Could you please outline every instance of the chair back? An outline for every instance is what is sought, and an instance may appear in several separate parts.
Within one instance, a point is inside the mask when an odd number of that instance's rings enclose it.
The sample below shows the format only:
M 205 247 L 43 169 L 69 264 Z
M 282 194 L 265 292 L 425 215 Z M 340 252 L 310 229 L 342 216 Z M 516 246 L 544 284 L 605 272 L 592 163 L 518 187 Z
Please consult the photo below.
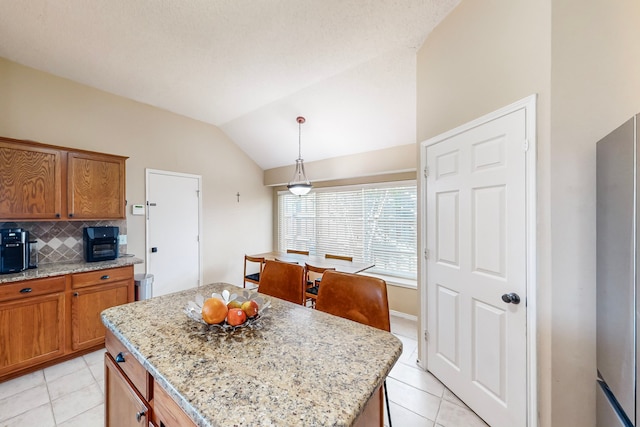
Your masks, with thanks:
M 316 309 L 322 311 L 380 329 L 390 332 L 390 322 L 386 283 L 383 279 L 354 274 L 332 271 L 326 271 L 323 275 L 316 302 Z
M 297 250 L 291 249 L 287 249 L 286 253 L 292 254 L 309 255 L 309 251 Z
M 301 305 L 305 303 L 305 294 L 306 284 L 304 267 L 300 265 L 276 261 L 267 260 L 261 276 L 259 285 L 258 292 L 268 295 L 286 300 Z
M 243 287 L 246 287 L 246 281 L 254 284 L 258 284 L 260 279 L 261 274 L 265 263 L 265 258 L 261 257 L 253 257 L 245 254 L 244 265 L 244 275 Z M 256 273 L 247 274 L 247 262 L 258 263 L 259 265 L 259 271 Z
M 351 256 L 347 256 L 331 254 L 325 254 L 325 258 L 328 259 L 334 259 L 347 261 L 351 262 L 353 261 L 353 257 Z

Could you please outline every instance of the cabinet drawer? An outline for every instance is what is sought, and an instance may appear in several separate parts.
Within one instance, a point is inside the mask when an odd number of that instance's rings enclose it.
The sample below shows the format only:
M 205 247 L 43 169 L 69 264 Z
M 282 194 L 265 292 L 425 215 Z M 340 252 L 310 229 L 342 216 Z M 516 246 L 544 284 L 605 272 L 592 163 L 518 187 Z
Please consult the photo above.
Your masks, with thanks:
M 114 335 L 111 331 L 107 330 L 105 340 L 105 346 L 108 352 L 116 362 L 117 366 L 122 370 L 143 397 L 148 400 L 149 399 L 148 374 L 146 370 Z
M 158 383 L 154 379 L 153 391 L 154 396 L 152 404 L 153 410 L 152 421 L 157 425 L 169 427 L 196 427 L 196 425 L 191 419 Z
M 0 285 L 0 301 L 4 301 L 30 297 L 33 296 L 42 295 L 59 292 L 63 292 L 65 289 L 65 276 L 57 276 L 48 278 L 28 280 Z
M 76 289 L 99 284 L 113 283 L 113 282 L 131 279 L 133 278 L 133 271 L 132 267 L 119 267 L 121 268 L 116 268 L 100 270 L 82 273 L 76 273 L 71 276 L 72 284 L 72 288 Z

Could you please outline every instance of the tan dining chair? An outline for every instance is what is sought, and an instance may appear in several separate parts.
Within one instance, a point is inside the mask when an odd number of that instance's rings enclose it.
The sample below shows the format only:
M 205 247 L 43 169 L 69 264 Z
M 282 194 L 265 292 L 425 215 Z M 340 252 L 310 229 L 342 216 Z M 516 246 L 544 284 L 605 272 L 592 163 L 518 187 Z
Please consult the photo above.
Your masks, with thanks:
M 346 256 L 330 254 L 325 254 L 325 258 L 328 259 L 332 259 L 343 260 L 351 262 L 353 261 L 353 257 L 351 256 Z
M 296 264 L 267 260 L 261 276 L 258 292 L 268 295 L 286 300 L 297 304 L 304 305 L 305 301 L 305 290 L 306 286 L 305 275 L 305 270 L 303 266 Z
M 260 281 L 260 276 L 263 270 L 265 262 L 265 258 L 261 257 L 254 257 L 245 255 L 244 266 L 244 276 L 243 287 L 247 288 L 246 287 L 247 282 L 255 284 L 257 286 Z M 253 273 L 247 274 L 247 263 L 259 263 L 259 270 L 257 273 Z
M 390 321 L 386 282 L 382 279 L 355 274 L 332 271 L 326 271 L 322 278 L 322 284 L 319 288 L 316 303 L 316 309 L 334 315 L 390 332 Z M 384 394 L 389 420 L 389 427 L 392 427 L 386 380 L 383 382 Z
M 318 267 L 305 263 L 306 283 L 306 290 L 305 294 L 306 298 L 305 304 L 308 305 L 309 303 L 311 308 L 315 308 L 315 305 L 319 287 L 321 278 L 324 272 L 328 270 L 336 270 L 332 267 Z
M 307 251 L 299 250 L 287 249 L 287 253 L 292 254 L 307 255 L 307 256 L 309 255 L 309 251 Z

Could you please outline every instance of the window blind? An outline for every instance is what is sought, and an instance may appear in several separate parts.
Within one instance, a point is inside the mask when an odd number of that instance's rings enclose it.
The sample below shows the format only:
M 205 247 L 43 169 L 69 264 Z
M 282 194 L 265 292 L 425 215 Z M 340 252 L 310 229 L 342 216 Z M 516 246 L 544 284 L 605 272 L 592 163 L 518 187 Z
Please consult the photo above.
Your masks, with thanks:
M 331 254 L 352 256 L 354 261 L 375 263 L 375 267 L 366 271 L 373 273 L 410 279 L 417 279 L 417 194 L 415 181 L 315 189 L 305 196 L 296 196 L 284 191 L 278 194 L 278 240 L 279 250 L 284 251 L 288 249 L 307 250 L 313 255 Z

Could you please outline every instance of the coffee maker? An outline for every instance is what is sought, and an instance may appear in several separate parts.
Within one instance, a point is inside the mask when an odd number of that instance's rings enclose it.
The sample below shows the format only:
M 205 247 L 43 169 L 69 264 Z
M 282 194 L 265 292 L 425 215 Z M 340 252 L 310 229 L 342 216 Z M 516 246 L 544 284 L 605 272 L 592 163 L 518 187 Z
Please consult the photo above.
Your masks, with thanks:
M 13 273 L 20 272 L 28 268 L 30 264 L 29 259 L 30 253 L 29 236 L 29 232 L 19 228 L 0 229 L 0 274 Z

